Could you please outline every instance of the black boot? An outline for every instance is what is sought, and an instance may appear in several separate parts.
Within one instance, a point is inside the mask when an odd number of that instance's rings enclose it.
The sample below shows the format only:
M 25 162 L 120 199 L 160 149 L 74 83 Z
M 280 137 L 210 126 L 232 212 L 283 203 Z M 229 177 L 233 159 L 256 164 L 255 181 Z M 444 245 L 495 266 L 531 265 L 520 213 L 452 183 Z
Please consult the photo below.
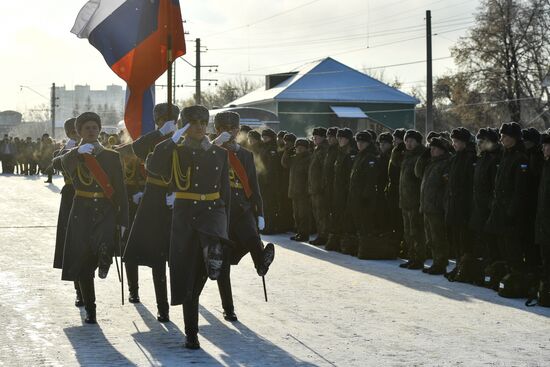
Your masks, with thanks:
M 275 254 L 274 247 L 273 243 L 268 243 L 265 247 L 262 252 L 262 259 L 261 257 L 260 263 L 257 267 L 257 272 L 259 276 L 265 276 L 268 271 L 270 266 L 274 259 Z
M 196 350 L 200 349 L 200 345 L 197 334 L 188 334 L 190 335 L 186 335 L 186 340 L 184 346 L 187 349 Z
M 129 291 L 129 296 L 128 301 L 135 304 L 140 303 L 139 290 L 138 270 L 138 266 L 134 264 L 129 263 L 125 263 L 125 267 L 127 276 L 127 280 Z
M 96 318 L 95 289 L 93 276 L 89 276 L 80 280 L 79 283 L 85 307 L 86 312 L 86 316 L 84 322 L 88 324 L 97 324 Z
M 238 320 L 238 319 L 234 311 L 235 310 L 224 310 L 223 316 L 226 321 L 235 322 L 239 321 Z
M 401 268 L 407 269 L 412 263 L 412 260 L 410 260 L 406 261 L 406 262 L 399 265 L 400 269 Z
M 445 266 L 441 264 L 433 264 L 432 266 L 423 270 L 423 272 L 428 274 L 431 275 L 444 275 L 446 272 L 446 266 Z
M 103 244 L 100 245 L 98 252 L 98 277 L 101 279 L 105 279 L 107 276 L 110 266 L 112 262 L 112 254 L 111 254 L 107 245 L 103 243 Z
M 412 270 L 419 270 L 424 269 L 424 261 L 413 261 L 408 265 L 407 269 Z
M 161 267 L 153 267 L 153 279 L 156 299 L 157 305 L 157 320 L 162 323 L 170 322 L 169 313 L 169 307 L 167 293 L 167 286 L 165 265 L 163 263 Z
M 76 280 L 74 283 L 75 291 L 76 291 L 75 306 L 78 307 L 82 307 L 84 306 L 84 302 L 82 297 L 82 293 L 81 293 L 79 284 Z

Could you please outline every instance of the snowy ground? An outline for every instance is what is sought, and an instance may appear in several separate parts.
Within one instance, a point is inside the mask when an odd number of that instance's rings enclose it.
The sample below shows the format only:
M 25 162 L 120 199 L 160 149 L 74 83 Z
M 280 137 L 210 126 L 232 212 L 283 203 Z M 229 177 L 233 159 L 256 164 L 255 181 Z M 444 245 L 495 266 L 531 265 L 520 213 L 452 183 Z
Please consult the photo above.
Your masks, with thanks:
M 442 277 L 435 277 L 397 268 L 398 261 L 363 261 L 303 244 L 293 243 L 280 235 L 264 239 L 278 243 L 276 259 L 267 278 L 269 303 L 264 303 L 261 283 L 248 256 L 232 273 L 236 311 L 241 322 L 233 324 L 224 322 L 216 283 L 209 282 L 201 298 L 200 338 L 203 350 L 190 352 L 182 348 L 183 326 L 181 307 L 171 308 L 172 323 L 163 326 L 155 320 L 156 309 L 150 270 L 140 269 L 142 304 L 120 306 L 120 288 L 114 267 L 107 279 L 95 281 L 98 303 L 98 326 L 83 325 L 83 311 L 73 306 L 74 291 L 71 282 L 60 282 L 60 272 L 51 268 L 61 179 L 56 178 L 53 185 L 43 184 L 43 178 L 0 177 L 0 366 L 71 366 L 182 365 L 191 364 L 203 366 L 410 366 L 548 366 L 550 362 L 550 309 L 523 307 L 523 300 L 504 300 L 491 291 L 463 284 L 449 283 Z

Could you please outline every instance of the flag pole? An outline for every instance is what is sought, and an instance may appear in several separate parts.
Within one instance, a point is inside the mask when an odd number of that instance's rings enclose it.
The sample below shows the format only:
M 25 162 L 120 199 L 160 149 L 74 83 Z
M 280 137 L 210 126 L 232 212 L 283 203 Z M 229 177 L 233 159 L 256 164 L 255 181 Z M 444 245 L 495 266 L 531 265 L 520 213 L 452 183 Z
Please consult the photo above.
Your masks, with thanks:
M 173 80 L 173 65 L 172 67 L 173 59 L 173 48 L 172 33 L 171 35 L 172 29 L 172 24 L 170 11 L 171 7 L 167 5 L 167 20 L 168 24 L 167 45 L 167 102 L 169 106 L 172 104 L 173 94 L 172 96 Z M 170 108 L 168 113 L 171 113 L 171 108 Z

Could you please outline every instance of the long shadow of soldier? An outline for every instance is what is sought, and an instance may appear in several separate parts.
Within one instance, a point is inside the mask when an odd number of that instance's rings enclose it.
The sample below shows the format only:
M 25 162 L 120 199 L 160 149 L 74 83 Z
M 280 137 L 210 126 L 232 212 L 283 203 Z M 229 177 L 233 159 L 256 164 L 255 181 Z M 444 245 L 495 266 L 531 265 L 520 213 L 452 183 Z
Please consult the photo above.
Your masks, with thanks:
M 508 299 L 500 297 L 496 292 L 485 288 L 464 283 L 450 282 L 442 276 L 429 276 L 420 272 L 400 269 L 396 266 L 401 262 L 397 260 L 361 260 L 355 257 L 335 252 L 329 252 L 315 246 L 297 243 L 264 236 L 263 240 L 276 241 L 277 245 L 286 249 L 336 265 L 393 282 L 418 291 L 435 293 L 440 296 L 463 302 L 468 302 L 475 299 L 517 309 L 544 316 L 550 316 L 550 309 L 541 307 L 525 307 L 525 299 Z
M 208 324 L 200 326 L 200 337 L 204 338 L 219 348 L 223 354 L 220 356 L 228 366 L 315 366 L 314 364 L 303 361 L 297 358 L 259 335 L 241 323 L 237 322 L 232 324 L 237 330 L 229 327 L 213 314 L 201 306 L 200 313 L 208 322 Z
M 82 326 L 75 326 L 64 329 L 65 334 L 71 343 L 76 355 L 79 364 L 83 366 L 95 365 L 100 366 L 133 366 L 135 365 L 117 350 L 105 336 L 99 325 L 85 325 L 84 322 Z M 81 308 L 81 316 L 83 320 L 85 316 L 85 311 Z
M 209 366 L 218 366 L 219 362 L 203 350 L 190 351 L 183 348 L 185 336 L 173 322 L 163 323 L 158 322 L 155 316 L 142 304 L 135 304 L 134 306 L 145 324 L 147 330 L 140 330 L 138 325 L 134 324 L 137 331 L 131 335 L 135 343 L 149 361 L 150 365 L 174 365 L 197 364 Z M 181 307 L 175 307 L 171 310 L 181 310 Z

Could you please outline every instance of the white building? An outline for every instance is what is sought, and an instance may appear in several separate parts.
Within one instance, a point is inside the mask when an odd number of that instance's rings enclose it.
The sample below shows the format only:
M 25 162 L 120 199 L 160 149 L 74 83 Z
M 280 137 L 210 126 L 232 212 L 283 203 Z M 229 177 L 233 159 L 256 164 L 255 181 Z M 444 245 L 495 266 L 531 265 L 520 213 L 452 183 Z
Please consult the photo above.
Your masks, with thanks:
M 75 85 L 74 90 L 67 90 L 65 86 L 60 87 L 56 87 L 57 106 L 56 109 L 56 126 L 62 125 L 65 120 L 72 117 L 75 117 L 81 113 L 88 111 L 92 111 L 98 113 L 102 118 L 103 125 L 115 125 L 123 118 L 125 106 L 125 90 L 122 86 L 116 85 L 107 86 L 105 90 L 91 90 L 90 85 Z

